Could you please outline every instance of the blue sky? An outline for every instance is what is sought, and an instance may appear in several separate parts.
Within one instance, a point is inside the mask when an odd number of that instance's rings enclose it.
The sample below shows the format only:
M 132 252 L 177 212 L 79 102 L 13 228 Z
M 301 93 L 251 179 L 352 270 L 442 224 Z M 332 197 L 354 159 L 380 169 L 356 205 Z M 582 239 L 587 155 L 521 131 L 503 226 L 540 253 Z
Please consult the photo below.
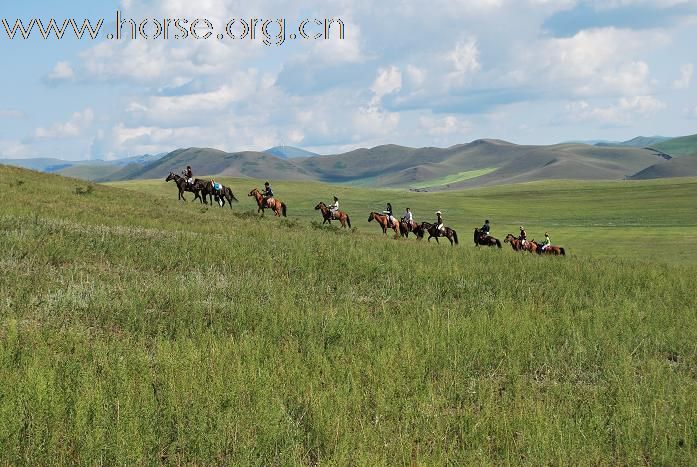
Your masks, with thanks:
M 30 40 L 9 40 L 0 25 L 0 43 L 5 71 L 0 76 L 3 92 L 0 104 L 0 158 L 57 157 L 68 159 L 115 158 L 192 146 L 212 147 L 224 150 L 259 150 L 279 144 L 295 145 L 325 154 L 388 143 L 416 146 L 448 146 L 481 138 L 497 138 L 519 143 L 542 144 L 589 139 L 625 140 L 638 135 L 680 135 L 697 133 L 697 93 L 694 46 L 697 41 L 697 0 L 433 0 L 429 2 L 348 0 L 287 2 L 264 0 L 253 3 L 231 0 L 167 0 L 96 2 L 83 0 L 59 3 L 31 0 L 4 5 L 1 16 L 9 22 L 74 18 L 106 19 L 99 40 L 68 38 L 43 40 L 35 30 Z M 107 40 L 106 33 L 113 32 L 116 9 L 127 18 L 207 18 L 219 33 L 231 18 L 286 18 L 289 35 L 303 18 L 341 18 L 347 27 L 345 39 L 287 41 L 281 46 L 264 46 L 260 40 Z

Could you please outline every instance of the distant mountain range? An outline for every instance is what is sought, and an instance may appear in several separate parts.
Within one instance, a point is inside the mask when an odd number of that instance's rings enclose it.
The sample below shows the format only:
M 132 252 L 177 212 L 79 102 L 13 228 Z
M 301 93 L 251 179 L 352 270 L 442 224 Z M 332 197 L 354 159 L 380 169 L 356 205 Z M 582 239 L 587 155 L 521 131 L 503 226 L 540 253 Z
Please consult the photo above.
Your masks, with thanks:
M 288 159 L 306 157 L 312 157 L 320 155 L 300 148 L 289 146 L 277 146 L 266 150 L 264 152 L 275 156 L 282 159 Z
M 99 181 L 104 180 L 121 172 L 125 167 L 134 166 L 141 168 L 145 165 L 167 155 L 167 152 L 155 155 L 142 155 L 112 160 L 68 161 L 55 158 L 4 159 L 0 159 L 0 164 L 5 164 L 50 173 L 55 173 L 64 176 Z
M 684 157 L 697 153 L 697 135 L 671 139 L 663 137 L 638 137 L 622 143 L 598 142 L 594 144 L 568 143 L 553 145 L 519 145 L 500 140 L 484 139 L 445 148 L 413 148 L 395 145 L 385 145 L 333 155 L 322 156 L 289 146 L 276 147 L 263 152 L 247 151 L 231 153 L 209 148 L 195 148 L 179 149 L 165 155 L 139 156 L 117 161 L 69 162 L 52 159 L 38 159 L 19 161 L 0 161 L 29 168 L 99 181 L 164 178 L 171 171 L 179 173 L 189 164 L 197 175 L 259 178 L 273 180 L 318 180 L 326 182 L 426 190 L 439 190 L 555 179 L 602 180 L 642 179 L 697 175 L 697 157 Z
M 601 141 L 593 143 L 597 146 L 607 146 L 611 147 L 615 146 L 632 147 L 636 147 L 643 148 L 652 147 L 660 143 L 667 141 L 671 139 L 670 137 L 658 136 L 647 137 L 639 136 L 632 139 L 622 142 Z

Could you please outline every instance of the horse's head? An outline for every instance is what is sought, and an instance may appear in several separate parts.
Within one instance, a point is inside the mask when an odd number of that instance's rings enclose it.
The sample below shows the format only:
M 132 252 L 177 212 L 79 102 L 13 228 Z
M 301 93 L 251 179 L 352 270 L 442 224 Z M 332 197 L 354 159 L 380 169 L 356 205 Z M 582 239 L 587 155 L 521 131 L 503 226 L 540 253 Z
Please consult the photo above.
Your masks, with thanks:
M 374 214 L 372 211 L 369 216 L 368 221 L 369 222 L 373 221 L 375 218 Z
M 257 196 L 255 195 L 259 194 L 259 190 L 256 188 L 255 188 L 249 192 L 248 196 Z
M 321 209 L 326 208 L 326 206 L 323 202 L 319 202 L 315 207 L 314 209 L 316 210 L 320 210 Z
M 515 237 L 511 234 L 509 233 L 505 238 L 504 242 L 507 243 L 511 242 L 509 241 L 515 240 Z
M 167 182 L 175 179 L 175 174 L 172 172 L 171 171 L 165 180 Z

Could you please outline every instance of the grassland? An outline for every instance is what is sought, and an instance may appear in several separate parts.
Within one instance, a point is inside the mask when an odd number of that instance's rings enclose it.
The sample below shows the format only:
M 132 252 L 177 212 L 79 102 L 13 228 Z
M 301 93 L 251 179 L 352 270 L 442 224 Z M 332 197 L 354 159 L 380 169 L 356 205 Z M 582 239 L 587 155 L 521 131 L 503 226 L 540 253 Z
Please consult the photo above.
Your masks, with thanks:
M 424 188 L 436 186 L 441 186 L 450 184 L 475 178 L 494 172 L 497 168 L 485 168 L 487 169 L 474 170 L 461 172 L 436 179 L 424 181 L 414 185 L 414 188 Z
M 597 464 L 692 464 L 697 453 L 697 331 L 694 252 L 696 180 L 593 184 L 549 183 L 442 194 L 356 189 L 310 183 L 274 183 L 275 192 L 289 204 L 290 220 L 256 217 L 245 194 L 254 181 L 228 180 L 242 201 L 233 211 L 177 201 L 173 186 L 160 181 L 130 182 L 114 188 L 0 166 L 0 234 L 2 241 L 0 300 L 0 460 L 9 464 L 140 464 L 144 463 L 305 464 Z M 384 238 L 366 220 L 369 209 L 380 209 L 388 199 L 399 209 L 408 202 L 419 217 L 442 208 L 448 223 L 461 230 L 461 248 Z M 471 247 L 468 232 L 485 217 L 491 218 L 497 235 L 524 221 L 530 232 L 549 228 L 572 253 L 568 258 L 546 258 Z M 353 217 L 355 233 L 317 227 L 313 204 L 336 193 Z M 667 244 L 646 245 L 655 234 Z

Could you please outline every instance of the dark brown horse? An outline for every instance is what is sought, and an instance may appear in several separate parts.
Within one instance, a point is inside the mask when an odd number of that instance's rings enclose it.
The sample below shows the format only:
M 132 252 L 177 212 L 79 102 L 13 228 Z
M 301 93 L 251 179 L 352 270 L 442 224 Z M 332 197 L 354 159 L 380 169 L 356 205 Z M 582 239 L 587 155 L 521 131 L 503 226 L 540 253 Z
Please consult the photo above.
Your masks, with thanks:
M 200 180 L 196 179 L 193 184 L 189 184 L 186 178 L 182 176 L 170 172 L 165 181 L 168 182 L 174 180 L 178 188 L 178 199 L 185 201 L 184 192 L 192 192 L 195 196 L 193 200 L 194 201 L 197 199 L 201 200 L 202 203 L 206 201 L 200 196 L 201 187 Z
M 375 220 L 381 227 L 384 234 L 387 234 L 387 229 L 390 228 L 394 230 L 395 234 L 395 238 L 399 238 L 401 230 L 400 228 L 400 224 L 394 217 L 391 222 L 387 215 L 375 212 L 371 212 L 368 219 L 368 222 Z
M 226 201 L 232 210 L 232 202 L 239 202 L 230 188 L 221 184 L 221 188 L 215 196 L 216 200 L 220 200 L 221 207 L 224 207 Z
M 444 237 L 448 239 L 453 247 L 458 244 L 458 239 L 457 234 L 455 230 L 448 227 L 444 227 L 443 230 L 438 229 L 436 225 L 426 222 L 422 222 L 421 227 L 423 230 L 429 233 L 428 242 L 431 238 L 435 238 L 437 243 L 439 244 L 438 237 Z
M 266 208 L 270 209 L 274 212 L 275 216 L 282 217 L 280 216 L 287 217 L 287 209 L 286 204 L 274 198 L 270 198 L 265 201 L 264 196 L 256 187 L 247 195 L 251 197 L 255 197 L 258 205 L 258 211 L 263 213 Z
M 339 220 L 343 228 L 351 228 L 350 218 L 349 218 L 348 214 L 342 211 L 338 211 L 334 213 L 322 202 L 321 202 L 315 206 L 315 210 L 321 210 L 323 217 L 323 224 L 327 222 L 331 225 L 331 220 Z
M 403 237 L 408 238 L 409 233 L 413 233 L 419 238 L 423 236 L 423 231 L 421 231 L 420 225 L 413 221 L 408 223 L 404 218 L 400 218 L 400 232 Z M 420 237 L 419 236 L 419 232 L 421 232 Z
M 478 228 L 474 228 L 474 242 L 476 246 L 486 246 L 502 248 L 501 242 L 497 239 L 483 232 Z

